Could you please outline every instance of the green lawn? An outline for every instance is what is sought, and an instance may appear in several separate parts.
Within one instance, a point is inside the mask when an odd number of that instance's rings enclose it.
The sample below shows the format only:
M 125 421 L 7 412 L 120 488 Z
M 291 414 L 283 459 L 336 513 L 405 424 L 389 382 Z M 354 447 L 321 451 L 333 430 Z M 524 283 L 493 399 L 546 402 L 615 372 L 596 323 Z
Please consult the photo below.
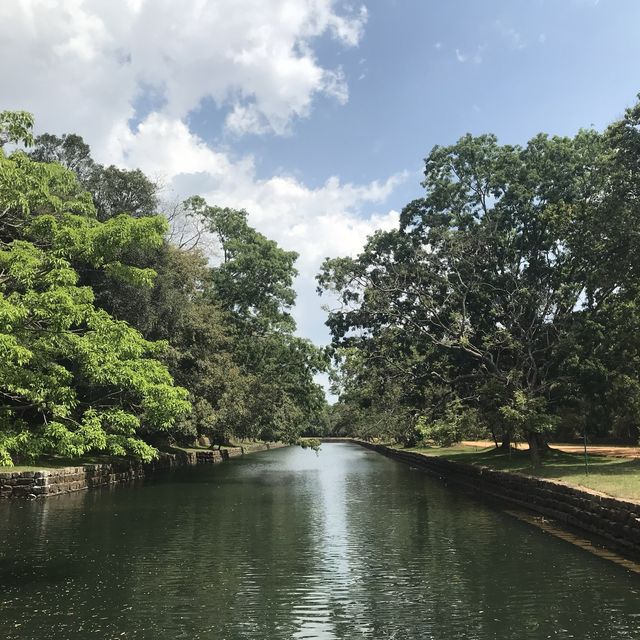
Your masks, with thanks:
M 584 455 L 553 450 L 547 453 L 540 469 L 536 470 L 531 467 L 529 452 L 512 450 L 511 454 L 499 452 L 494 447 L 482 449 L 464 445 L 456 445 L 451 447 L 429 447 L 415 448 L 410 450 L 430 455 L 443 457 L 451 460 L 490 467 L 498 470 L 511 471 L 528 475 L 562 481 L 575 486 L 583 487 L 616 497 L 640 501 L 640 459 L 600 456 L 592 455 L 588 456 L 589 474 L 585 473 Z

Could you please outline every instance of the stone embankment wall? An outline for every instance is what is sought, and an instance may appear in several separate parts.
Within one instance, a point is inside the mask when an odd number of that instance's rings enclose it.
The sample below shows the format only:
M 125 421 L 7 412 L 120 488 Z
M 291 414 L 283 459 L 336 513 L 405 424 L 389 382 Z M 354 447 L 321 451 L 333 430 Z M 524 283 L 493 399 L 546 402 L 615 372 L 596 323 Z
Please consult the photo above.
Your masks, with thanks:
M 596 536 L 609 547 L 618 552 L 640 560 L 640 503 L 617 499 L 585 490 L 578 489 L 559 482 L 490 469 L 486 467 L 451 461 L 445 459 L 354 440 L 361 445 L 424 470 L 443 479 L 450 483 L 515 506 L 536 512 L 553 519 L 559 523 Z
M 193 465 L 217 463 L 227 459 L 241 456 L 247 453 L 285 446 L 281 443 L 272 443 L 266 444 L 257 443 L 239 447 L 231 447 L 220 450 L 186 450 L 173 453 L 160 453 L 159 458 L 149 464 L 133 463 L 86 464 L 81 466 L 31 471 L 8 471 L 0 472 L 0 498 L 36 498 L 77 491 L 140 479 L 147 477 L 155 472 Z

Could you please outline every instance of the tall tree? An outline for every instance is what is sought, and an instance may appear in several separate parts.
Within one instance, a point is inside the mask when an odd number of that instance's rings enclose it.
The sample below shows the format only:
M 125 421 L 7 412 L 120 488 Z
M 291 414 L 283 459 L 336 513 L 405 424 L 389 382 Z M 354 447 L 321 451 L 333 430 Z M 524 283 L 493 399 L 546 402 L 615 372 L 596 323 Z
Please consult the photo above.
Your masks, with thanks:
M 158 185 L 151 181 L 140 169 L 126 170 L 111 165 L 106 167 L 93 160 L 89 146 L 80 135 L 72 134 L 65 134 L 61 136 L 46 133 L 36 137 L 30 155 L 35 160 L 47 163 L 57 163 L 74 172 L 82 188 L 91 193 L 97 216 L 101 222 L 117 215 L 125 213 L 135 217 L 154 216 L 157 210 L 158 202 Z
M 359 258 L 327 261 L 320 284 L 338 291 L 346 308 L 333 314 L 329 321 L 338 344 L 358 328 L 367 332 L 367 343 L 393 330 L 401 330 L 400 344 L 408 340 L 426 357 L 417 377 L 428 373 L 431 385 L 445 385 L 451 400 L 476 412 L 485 412 L 485 418 L 501 416 L 501 430 L 527 438 L 535 462 L 545 447 L 545 434 L 556 428 L 556 393 L 561 348 L 571 331 L 575 309 L 581 302 L 586 276 L 568 241 L 575 218 L 574 207 L 596 196 L 601 186 L 593 174 L 601 148 L 600 135 L 585 131 L 573 139 L 536 136 L 526 147 L 500 146 L 493 136 L 465 137 L 452 147 L 435 147 L 425 163 L 425 197 L 408 205 L 403 211 L 398 231 L 374 235 Z
M 153 432 L 168 432 L 189 409 L 185 390 L 175 386 L 165 366 L 157 358 L 166 345 L 146 341 L 138 332 L 95 306 L 92 289 L 80 285 L 76 263 L 106 273 L 115 281 L 150 285 L 153 271 L 128 265 L 120 260 L 134 245 L 159 246 L 166 227 L 162 219 L 135 220 L 124 215 L 102 223 L 96 220 L 92 201 L 80 188 L 74 175 L 59 165 L 35 162 L 19 150 L 8 157 L 0 150 L 0 348 L 0 464 L 11 464 L 14 457 L 21 458 L 50 453 L 77 456 L 92 450 L 131 455 L 147 460 L 155 456 L 155 449 L 142 439 Z

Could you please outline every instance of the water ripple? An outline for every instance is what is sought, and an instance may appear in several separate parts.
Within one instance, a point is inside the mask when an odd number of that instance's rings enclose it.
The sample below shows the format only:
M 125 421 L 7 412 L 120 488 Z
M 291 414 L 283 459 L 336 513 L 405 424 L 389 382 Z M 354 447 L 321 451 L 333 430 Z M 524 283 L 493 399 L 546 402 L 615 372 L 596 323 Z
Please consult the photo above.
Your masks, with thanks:
M 578 638 L 586 640 L 637 640 L 640 621 L 640 585 L 638 577 L 500 512 L 482 505 L 401 464 L 350 445 L 323 445 L 320 455 L 294 448 L 267 452 L 217 467 L 186 470 L 142 486 L 72 495 L 31 503 L 0 505 L 0 637 L 7 640 L 141 639 L 320 640 L 395 639 L 539 640 L 546 638 Z

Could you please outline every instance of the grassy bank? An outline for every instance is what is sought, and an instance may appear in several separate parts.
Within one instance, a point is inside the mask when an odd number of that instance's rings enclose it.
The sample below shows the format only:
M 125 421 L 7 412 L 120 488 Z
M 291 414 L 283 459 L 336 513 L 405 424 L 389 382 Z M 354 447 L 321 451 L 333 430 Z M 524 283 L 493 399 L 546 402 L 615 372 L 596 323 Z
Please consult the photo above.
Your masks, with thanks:
M 568 453 L 552 449 L 545 457 L 542 466 L 538 469 L 532 468 L 528 451 L 512 450 L 510 454 L 499 451 L 492 447 L 479 449 L 468 445 L 456 445 L 451 447 L 422 447 L 409 449 L 426 455 L 443 457 L 450 460 L 489 467 L 496 470 L 509 471 L 564 482 L 568 484 L 596 491 L 615 497 L 640 501 L 640 459 L 634 459 L 596 455 L 587 456 L 589 473 L 585 474 L 585 462 L 583 454 Z
M 7 472 L 21 472 L 51 470 L 69 467 L 79 467 L 91 464 L 106 464 L 123 463 L 135 461 L 131 458 L 103 455 L 85 456 L 78 458 L 69 458 L 61 456 L 46 456 L 33 461 L 29 465 L 0 466 L 0 473 Z M 228 446 L 221 446 L 219 450 L 242 448 L 245 453 L 261 449 L 265 443 L 260 441 L 239 441 Z M 167 453 L 209 451 L 213 449 L 217 450 L 218 446 L 212 447 L 198 446 L 177 446 L 162 447 L 158 450 Z
M 33 461 L 29 465 L 0 466 L 0 473 L 7 472 L 20 472 L 50 470 L 59 469 L 69 467 L 79 467 L 90 464 L 104 464 L 126 462 L 128 459 L 124 457 L 119 457 L 103 455 L 104 456 L 84 456 L 80 458 L 68 458 L 60 456 L 47 456 Z

